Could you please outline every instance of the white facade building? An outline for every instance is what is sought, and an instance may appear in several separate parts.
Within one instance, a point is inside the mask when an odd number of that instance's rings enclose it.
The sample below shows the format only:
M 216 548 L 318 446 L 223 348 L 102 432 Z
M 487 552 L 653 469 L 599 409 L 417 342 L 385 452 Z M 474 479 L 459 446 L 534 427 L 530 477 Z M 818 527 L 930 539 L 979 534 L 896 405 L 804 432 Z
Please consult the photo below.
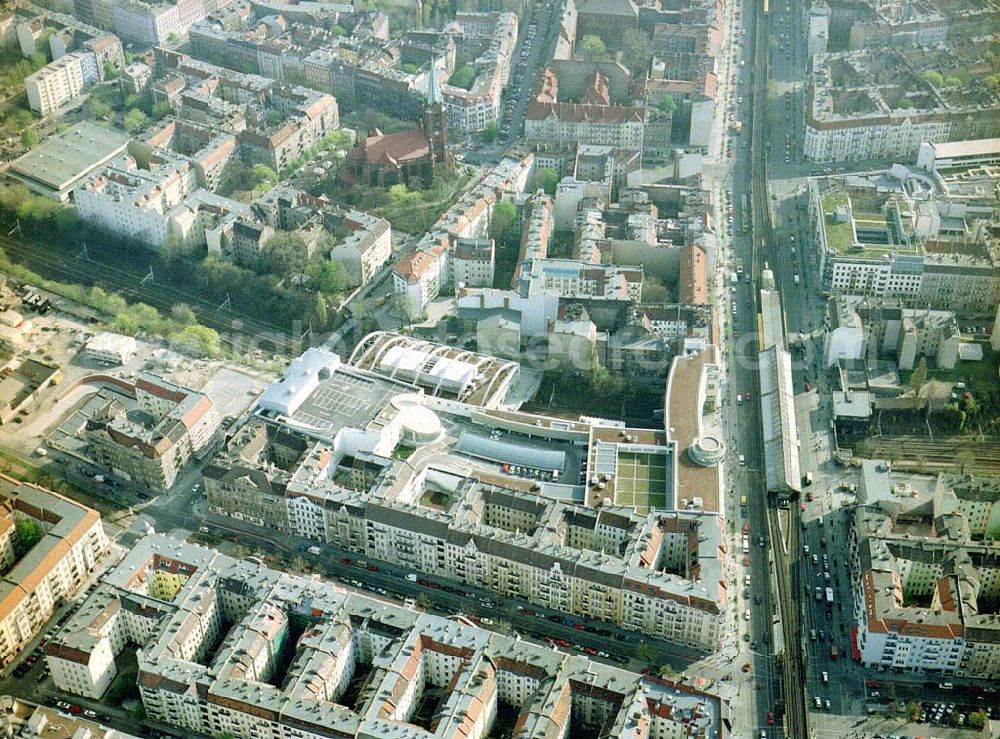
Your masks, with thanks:
M 86 353 L 89 358 L 100 363 L 110 365 L 125 365 L 136 353 L 138 345 L 134 337 L 106 332 L 99 332 L 88 341 L 86 347 Z
M 212 193 L 198 187 L 198 171 L 187 158 L 157 149 L 158 161 L 152 170 L 140 169 L 132 157 L 126 154 L 88 177 L 73 193 L 79 219 L 110 233 L 160 249 L 169 243 L 188 249 L 208 243 L 225 222 L 234 220 L 249 210 L 249 206 Z
M 47 116 L 82 95 L 85 87 L 98 81 L 97 57 L 90 51 L 80 51 L 64 55 L 26 78 L 25 85 L 30 109 L 39 115 Z

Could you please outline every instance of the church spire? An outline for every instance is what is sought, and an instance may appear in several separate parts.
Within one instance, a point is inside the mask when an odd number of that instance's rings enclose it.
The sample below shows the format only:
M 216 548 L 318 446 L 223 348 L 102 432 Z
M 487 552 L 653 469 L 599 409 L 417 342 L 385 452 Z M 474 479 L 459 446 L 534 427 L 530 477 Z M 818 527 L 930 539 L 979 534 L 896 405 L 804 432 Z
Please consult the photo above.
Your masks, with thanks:
M 432 59 L 426 102 L 428 106 L 442 103 L 442 98 L 440 89 L 437 78 L 437 59 Z

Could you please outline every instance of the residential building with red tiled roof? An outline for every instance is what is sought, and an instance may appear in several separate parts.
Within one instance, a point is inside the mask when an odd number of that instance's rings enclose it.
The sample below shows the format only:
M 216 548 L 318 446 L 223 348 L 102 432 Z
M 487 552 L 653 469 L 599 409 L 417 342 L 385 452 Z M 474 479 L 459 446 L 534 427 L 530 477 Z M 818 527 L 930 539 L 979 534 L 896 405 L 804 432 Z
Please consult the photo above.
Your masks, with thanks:
M 880 460 L 862 460 L 858 507 L 854 511 L 849 546 L 853 591 L 853 626 L 850 646 L 854 655 L 865 667 L 916 673 L 931 672 L 950 676 L 1000 681 L 1000 620 L 992 607 L 997 589 L 997 546 L 990 538 L 990 524 L 1000 513 L 1000 483 L 994 478 L 961 475 L 907 476 L 894 472 L 889 464 Z M 829 596 L 816 589 L 816 599 L 829 600 Z
M 0 581 L 0 666 L 9 663 L 42 628 L 62 602 L 71 599 L 103 557 L 108 553 L 110 545 L 104 531 L 99 513 L 56 493 L 0 474 L 0 566 L 3 575 Z M 18 537 L 19 521 L 32 520 L 44 531 L 38 541 L 18 557 L 13 544 Z
M 144 373 L 131 385 L 126 385 L 124 394 L 118 399 L 109 399 L 88 421 L 83 437 L 95 462 L 113 474 L 125 476 L 133 483 L 158 491 L 165 491 L 173 485 L 177 477 L 193 458 L 204 456 L 213 446 L 221 426 L 221 418 L 211 398 L 184 386 L 177 385 L 151 373 Z
M 682 247 L 680 255 L 679 282 L 679 291 L 680 303 L 688 305 L 705 305 L 711 302 L 709 292 L 709 276 L 708 253 L 702 244 L 692 244 Z

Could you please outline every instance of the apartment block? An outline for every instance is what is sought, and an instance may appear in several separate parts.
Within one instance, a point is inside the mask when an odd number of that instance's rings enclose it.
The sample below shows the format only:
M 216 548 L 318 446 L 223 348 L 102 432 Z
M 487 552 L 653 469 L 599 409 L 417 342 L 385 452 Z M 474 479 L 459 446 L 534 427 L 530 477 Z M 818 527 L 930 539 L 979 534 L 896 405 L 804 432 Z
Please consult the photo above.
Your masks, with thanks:
M 367 284 L 388 262 L 392 253 L 392 235 L 390 223 L 384 219 L 352 208 L 339 211 L 332 211 L 324 214 L 326 222 L 335 234 L 343 237 L 330 251 L 330 260 L 343 266 L 348 286 L 355 287 Z
M 93 697 L 116 671 L 115 660 L 125 648 L 139 648 L 138 686 L 147 715 L 180 731 L 210 735 L 323 737 L 432 736 L 444 739 L 486 739 L 501 715 L 510 712 L 523 735 L 582 736 L 604 731 L 617 736 L 723 739 L 725 732 L 720 698 L 688 686 L 637 674 L 474 627 L 465 619 L 448 619 L 356 593 L 315 578 L 291 575 L 157 534 L 144 536 L 47 648 L 47 658 L 57 688 Z
M 522 216 L 521 240 L 517 262 L 512 280 L 512 287 L 516 287 L 520 277 L 522 265 L 531 260 L 538 259 L 545 259 L 548 255 L 548 247 L 554 231 L 553 210 L 552 198 L 540 190 L 532 195 L 525 203 Z
M 495 122 L 499 119 L 502 94 L 509 79 L 512 60 L 518 38 L 518 17 L 513 13 L 457 13 L 452 25 L 444 29 L 444 33 L 455 39 L 457 50 L 475 58 L 471 65 L 475 72 L 475 77 L 468 89 L 449 84 L 442 85 L 441 92 L 449 130 L 460 133 L 472 133 L 481 131 L 491 122 Z
M 114 31 L 121 37 L 130 41 L 154 46 L 177 42 L 186 34 L 191 25 L 205 18 L 208 6 L 214 8 L 215 3 L 210 0 L 177 0 L 173 2 L 157 3 L 140 0 L 111 0 L 111 19 Z M 98 7 L 103 0 L 89 0 L 95 14 L 104 17 L 104 9 Z
M 642 151 L 646 118 L 645 108 L 634 101 L 629 73 L 618 64 L 601 62 L 555 61 L 541 72 L 525 115 L 525 139 L 530 143 L 536 142 L 561 145 L 582 144 L 606 145 Z
M 882 328 L 882 346 L 892 350 L 896 356 L 899 369 L 912 370 L 917 366 L 920 358 L 930 359 L 936 368 L 947 370 L 954 369 L 959 354 L 960 330 L 953 312 L 912 309 L 891 309 L 879 310 L 878 318 Z
M 495 259 L 495 245 L 492 239 L 469 239 L 459 238 L 456 243 L 450 258 L 450 263 L 452 274 L 452 279 L 456 289 L 460 286 L 477 287 L 491 287 L 494 281 Z
M 439 296 L 447 283 L 449 257 L 449 246 L 447 236 L 435 238 L 430 236 L 421 240 L 420 249 L 403 256 L 393 267 L 393 291 L 398 295 L 406 314 L 412 318 L 420 316 L 428 304 Z
M 98 82 L 98 70 L 97 59 L 93 52 L 81 51 L 62 56 L 25 79 L 25 85 L 30 109 L 39 115 L 47 116 L 81 96 L 86 86 Z
M 526 297 L 548 294 L 570 299 L 592 298 L 606 300 L 639 301 L 642 289 L 643 271 L 641 267 L 591 263 L 567 259 L 535 259 L 522 265 L 517 292 Z
M 112 475 L 120 477 L 151 490 L 162 492 L 170 488 L 178 475 L 193 458 L 202 458 L 213 450 L 221 425 L 221 418 L 212 400 L 206 395 L 170 382 L 150 373 L 142 373 L 133 384 L 123 383 L 122 392 L 99 404 L 80 433 L 92 460 Z
M 865 666 L 916 673 L 993 680 L 1000 679 L 1000 620 L 995 607 L 1000 587 L 1000 570 L 997 566 L 997 522 L 1000 511 L 1000 487 L 996 479 L 943 475 L 929 481 L 924 477 L 908 478 L 892 473 L 887 462 L 864 459 L 859 497 L 861 504 L 855 513 L 850 539 L 854 618 L 856 622 L 856 655 Z
M 849 51 L 814 56 L 805 117 L 804 152 L 806 158 L 816 162 L 853 161 L 900 157 L 908 161 L 915 157 L 922 142 L 937 143 L 969 139 L 993 138 L 1000 135 L 1000 120 L 995 95 L 974 81 L 989 42 L 983 37 L 950 46 L 943 43 L 910 48 Z M 950 69 L 948 82 L 943 82 L 938 69 Z M 968 82 L 961 81 L 968 74 Z
M 47 622 L 57 608 L 74 596 L 110 549 L 99 513 L 53 492 L 0 474 L 0 567 L 3 571 L 0 601 L 0 665 L 7 665 Z M 20 551 L 18 525 L 28 520 L 43 531 L 39 540 L 27 550 Z
M 485 273 L 493 269 L 482 264 L 485 252 L 467 259 L 469 240 L 489 239 L 489 222 L 494 206 L 506 196 L 512 196 L 524 192 L 534 166 L 534 154 L 529 153 L 519 156 L 505 157 L 462 194 L 456 202 L 438 218 L 431 230 L 418 243 L 415 251 L 404 256 L 393 268 L 393 284 L 404 309 L 410 317 L 419 316 L 428 303 L 463 280 L 456 278 L 453 268 L 453 257 L 458 244 L 464 244 L 458 272 L 462 276 L 485 283 Z
M 148 168 L 140 168 L 135 158 L 126 154 L 93 173 L 78 186 L 73 195 L 77 213 L 81 220 L 116 236 L 154 248 L 161 248 L 169 244 L 188 249 L 207 244 L 223 226 L 249 210 L 249 206 L 213 193 L 199 186 L 199 170 L 190 159 L 166 150 L 155 150 L 147 160 Z
M 61 734 L 72 736 L 82 735 L 96 739 L 140 739 L 136 735 L 102 725 L 97 721 L 88 718 L 82 714 L 70 715 L 59 709 L 38 704 L 26 699 L 3 695 L 0 699 L 0 717 L 11 739 L 34 739 L 38 737 L 52 737 Z

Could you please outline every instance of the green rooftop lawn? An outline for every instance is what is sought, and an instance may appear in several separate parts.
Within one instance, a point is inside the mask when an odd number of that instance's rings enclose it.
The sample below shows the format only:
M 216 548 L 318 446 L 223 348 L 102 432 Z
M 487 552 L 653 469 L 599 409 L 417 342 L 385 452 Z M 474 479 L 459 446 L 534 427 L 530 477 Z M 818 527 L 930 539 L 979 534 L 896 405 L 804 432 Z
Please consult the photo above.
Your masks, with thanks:
M 822 201 L 822 209 L 824 214 L 825 228 L 828 248 L 839 254 L 847 252 L 853 244 L 853 229 L 850 221 L 838 222 L 832 217 L 826 214 L 835 214 L 839 207 L 848 205 L 848 195 L 842 191 L 835 191 L 824 194 Z

